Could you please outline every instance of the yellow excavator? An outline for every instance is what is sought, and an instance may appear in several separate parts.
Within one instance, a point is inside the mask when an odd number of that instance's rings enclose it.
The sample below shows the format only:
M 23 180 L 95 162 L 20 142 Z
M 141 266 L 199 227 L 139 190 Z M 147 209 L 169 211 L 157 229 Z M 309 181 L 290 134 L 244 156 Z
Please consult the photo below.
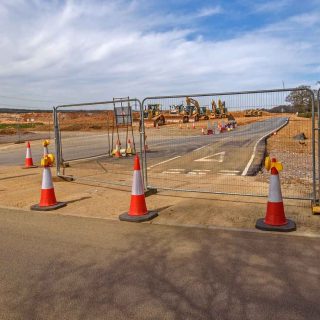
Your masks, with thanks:
M 212 119 L 218 118 L 216 119 L 226 118 L 228 117 L 227 113 L 227 109 L 225 106 L 225 102 L 222 102 L 219 98 L 218 103 L 218 107 L 216 104 L 214 100 L 213 99 L 211 103 L 212 109 L 212 111 L 210 117 Z
M 155 128 L 158 125 L 164 125 L 165 123 L 165 118 L 162 112 L 160 104 L 148 104 L 145 110 L 144 111 L 144 116 L 145 122 L 150 123 L 152 123 Z
M 201 108 L 197 100 L 194 99 L 190 97 L 186 97 L 187 111 L 189 114 L 189 116 L 194 118 L 194 121 L 204 120 L 208 120 L 209 118 L 208 112 L 207 111 L 205 107 Z

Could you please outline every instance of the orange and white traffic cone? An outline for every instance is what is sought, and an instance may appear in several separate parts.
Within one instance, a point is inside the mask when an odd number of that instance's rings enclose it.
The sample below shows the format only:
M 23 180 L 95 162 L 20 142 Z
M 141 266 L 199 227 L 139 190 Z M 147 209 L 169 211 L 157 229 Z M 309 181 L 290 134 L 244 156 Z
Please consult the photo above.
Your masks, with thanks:
M 30 207 L 31 210 L 44 211 L 56 210 L 57 209 L 66 206 L 66 202 L 57 202 L 55 195 L 50 166 L 52 163 L 51 158 L 47 156 L 44 156 L 44 157 L 41 162 L 41 163 L 44 167 L 42 179 L 41 195 L 39 204 L 34 205 Z
M 194 130 L 196 128 L 195 123 L 196 122 L 193 122 L 192 127 Z
M 128 155 L 134 155 L 135 153 L 134 147 L 133 149 L 131 145 L 131 141 L 132 140 L 128 139 L 126 153 Z
M 282 169 L 282 164 L 273 158 L 271 162 L 268 156 L 265 161 L 265 166 L 267 170 L 271 169 L 271 173 L 269 187 L 269 197 L 268 199 L 266 215 L 264 219 L 262 218 L 258 219 L 256 223 L 256 228 L 261 230 L 268 231 L 278 231 L 287 232 L 296 230 L 296 225 L 294 221 L 286 219 L 285 215 L 280 183 L 279 173 Z
M 34 165 L 33 162 L 31 150 L 30 142 L 27 142 L 27 147 L 25 161 L 25 167 L 24 165 L 23 169 L 36 168 L 38 167 Z
M 141 173 L 139 157 L 136 154 L 134 161 L 134 170 L 133 177 L 132 190 L 130 206 L 129 211 L 118 216 L 121 221 L 137 222 L 141 222 L 150 220 L 154 218 L 158 215 L 158 212 L 152 211 L 148 211 L 146 206 L 143 181 Z
M 120 158 L 121 156 L 120 148 L 121 144 L 119 140 L 119 138 L 116 143 L 114 154 L 114 155 L 116 158 Z

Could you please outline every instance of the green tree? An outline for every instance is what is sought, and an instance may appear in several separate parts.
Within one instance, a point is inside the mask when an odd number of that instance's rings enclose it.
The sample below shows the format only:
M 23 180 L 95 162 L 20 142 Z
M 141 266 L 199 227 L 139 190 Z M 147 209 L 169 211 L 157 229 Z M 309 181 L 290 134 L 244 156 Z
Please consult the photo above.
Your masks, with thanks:
M 312 110 L 312 100 L 311 93 L 306 89 L 310 89 L 310 86 L 301 85 L 296 89 L 300 89 L 296 91 L 292 91 L 286 98 L 286 102 L 290 102 L 293 108 L 293 111 L 296 112 L 302 113 L 311 112 Z

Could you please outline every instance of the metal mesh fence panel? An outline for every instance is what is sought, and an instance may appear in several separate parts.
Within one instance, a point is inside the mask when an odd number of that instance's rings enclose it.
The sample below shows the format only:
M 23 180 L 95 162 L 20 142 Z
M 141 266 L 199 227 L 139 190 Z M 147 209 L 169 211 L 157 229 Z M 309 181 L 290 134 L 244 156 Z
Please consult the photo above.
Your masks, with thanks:
M 140 116 L 140 102 L 136 99 L 129 99 L 125 98 L 112 101 L 98 102 L 69 105 L 60 106 L 54 109 L 55 119 L 55 135 L 57 155 L 57 171 L 59 176 L 70 177 L 76 180 L 119 185 L 131 185 L 132 169 L 132 156 L 136 153 L 141 153 L 140 142 L 139 122 Z
M 26 112 L 4 113 L 1 115 L 0 126 L 0 144 L 5 143 L 22 143 L 26 141 L 29 141 L 41 139 L 50 139 L 53 135 L 53 123 L 52 114 L 48 112 L 35 113 L 30 110 L 30 112 Z
M 266 155 L 270 155 L 283 163 L 284 169 L 281 173 L 282 193 L 285 198 L 314 199 L 315 176 L 314 165 L 315 160 L 314 127 L 314 97 L 310 90 L 287 89 L 249 92 L 169 96 L 145 98 L 143 103 L 146 140 L 149 150 L 146 154 L 147 184 L 151 188 L 243 195 L 268 196 L 269 173 L 264 169 L 263 164 Z

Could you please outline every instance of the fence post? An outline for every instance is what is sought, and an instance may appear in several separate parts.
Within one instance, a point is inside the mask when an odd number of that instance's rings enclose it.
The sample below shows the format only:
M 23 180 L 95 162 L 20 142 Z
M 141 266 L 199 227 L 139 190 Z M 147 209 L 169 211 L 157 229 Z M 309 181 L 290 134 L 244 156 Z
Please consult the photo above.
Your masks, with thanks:
M 140 107 L 140 125 L 139 123 L 140 131 L 140 148 L 141 160 L 143 176 L 143 181 L 145 190 L 147 190 L 148 181 L 147 178 L 147 162 L 146 158 L 145 141 L 145 133 L 144 114 L 144 109 L 143 105 L 145 100 L 143 100 L 142 103 L 139 101 Z
M 55 107 L 53 107 L 53 112 L 54 130 L 55 149 L 56 157 L 56 166 L 57 176 L 61 175 L 60 174 L 60 152 L 59 133 L 58 121 L 57 112 L 57 108 Z
M 317 200 L 319 204 L 320 194 L 320 186 L 319 188 L 320 182 L 320 146 L 319 148 L 320 144 L 320 100 L 319 102 L 320 96 L 320 89 L 319 87 L 317 98 L 317 106 L 318 124 L 318 130 L 317 128 L 318 134 L 318 160 L 318 190 L 318 198 Z M 314 102 L 314 94 L 313 96 L 313 104 Z

